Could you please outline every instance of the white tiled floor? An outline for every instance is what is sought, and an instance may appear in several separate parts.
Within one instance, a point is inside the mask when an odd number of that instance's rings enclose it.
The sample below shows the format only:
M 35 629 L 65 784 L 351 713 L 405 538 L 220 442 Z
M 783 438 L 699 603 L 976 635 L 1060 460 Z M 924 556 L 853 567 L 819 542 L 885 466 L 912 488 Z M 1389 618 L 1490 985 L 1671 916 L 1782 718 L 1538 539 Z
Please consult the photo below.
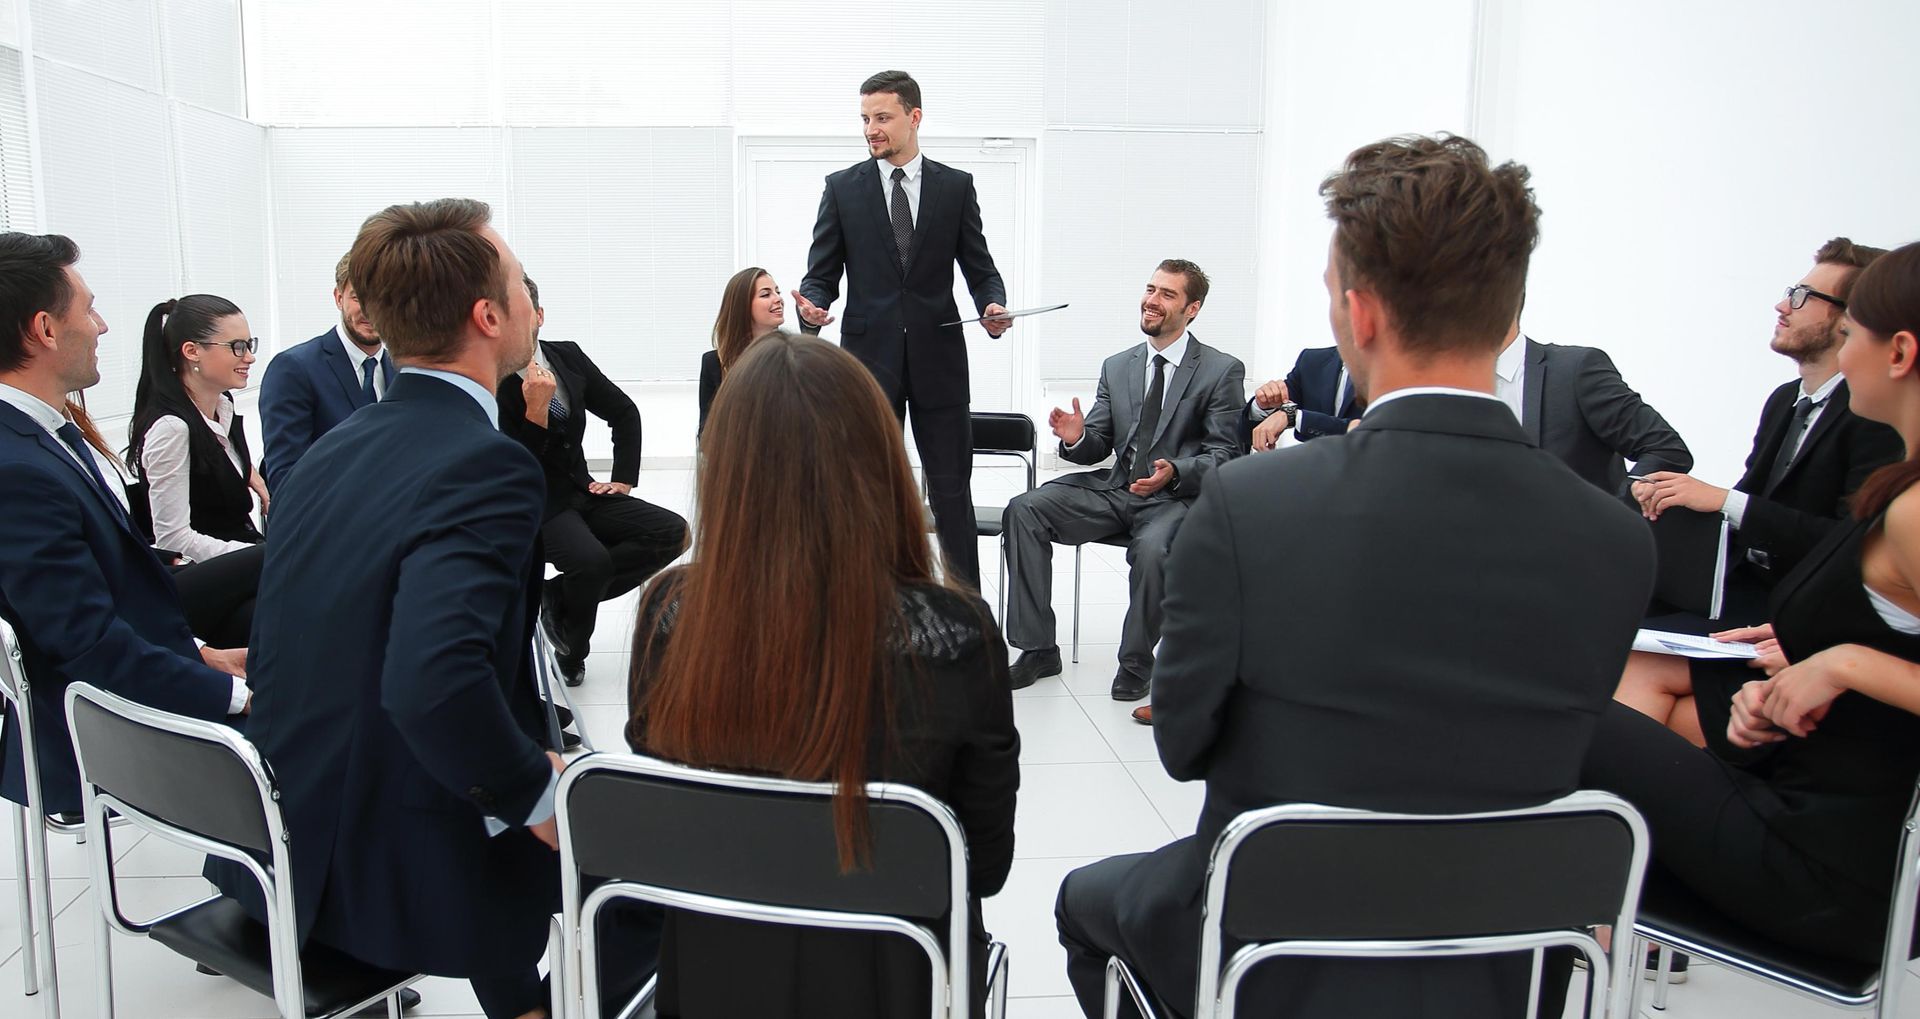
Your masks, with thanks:
M 1148 850 L 1191 831 L 1202 798 L 1199 786 L 1173 782 L 1159 766 L 1150 731 L 1127 718 L 1130 707 L 1107 697 L 1126 594 L 1124 550 L 1089 546 L 1084 564 L 1081 662 L 1016 694 L 1016 718 L 1023 737 L 1023 783 L 1016 825 L 1016 861 L 1004 891 L 986 904 L 987 924 L 1012 950 L 1012 1019 L 1066 1019 L 1080 1015 L 1070 993 L 1052 919 L 1053 899 L 1066 872 L 1111 854 Z M 132 1017 L 246 1019 L 273 1015 L 271 1002 L 223 979 L 196 974 L 190 964 L 148 941 L 116 936 L 113 948 L 119 1014 Z M 624 749 L 625 682 L 634 598 L 629 596 L 604 605 L 585 684 L 572 691 L 589 738 L 602 750 Z M 70 1017 L 94 1016 L 92 909 L 83 859 L 73 845 L 56 843 L 53 853 L 63 1012 Z M 1778 1019 L 1845 1015 L 1715 968 L 1698 967 L 1689 983 L 1673 989 L 1668 1012 L 1645 1014 L 1683 1019 L 1730 1016 Z M 114 843 L 123 867 L 123 902 L 130 913 L 155 912 L 205 894 L 198 857 L 155 838 L 126 834 Z M 38 1017 L 41 999 L 23 997 L 11 820 L 3 826 L 5 879 L 0 879 L 0 1017 Z M 478 1015 L 471 993 L 462 981 L 428 980 L 418 1016 Z M 648 471 L 638 494 L 685 513 L 692 503 L 689 471 Z M 1071 610 L 1071 553 L 1061 549 L 1055 559 L 1054 600 L 1065 646 Z M 977 473 L 976 498 L 983 503 L 1003 501 L 1021 482 L 1014 471 Z M 995 602 L 995 548 L 983 541 L 982 561 L 987 600 Z M 1905 1019 L 1920 1019 L 1920 999 L 1902 1012 Z

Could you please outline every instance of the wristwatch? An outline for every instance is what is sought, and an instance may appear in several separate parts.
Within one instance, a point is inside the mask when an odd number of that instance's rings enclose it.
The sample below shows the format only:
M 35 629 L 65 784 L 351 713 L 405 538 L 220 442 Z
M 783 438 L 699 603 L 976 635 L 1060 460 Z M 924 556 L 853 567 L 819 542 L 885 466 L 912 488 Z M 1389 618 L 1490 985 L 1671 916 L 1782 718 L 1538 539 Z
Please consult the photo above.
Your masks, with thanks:
M 1280 413 L 1285 413 L 1289 427 L 1296 427 L 1298 423 L 1298 413 L 1300 409 L 1298 404 L 1289 400 L 1281 404 L 1277 409 Z

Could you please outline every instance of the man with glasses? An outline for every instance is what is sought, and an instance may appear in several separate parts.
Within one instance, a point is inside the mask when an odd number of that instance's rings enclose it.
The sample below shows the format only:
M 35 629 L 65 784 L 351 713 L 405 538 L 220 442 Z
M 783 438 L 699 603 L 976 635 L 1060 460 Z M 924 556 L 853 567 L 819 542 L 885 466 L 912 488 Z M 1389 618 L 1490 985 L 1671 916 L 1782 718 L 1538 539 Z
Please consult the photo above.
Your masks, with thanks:
M 1770 348 L 1796 362 L 1800 378 L 1777 387 L 1765 403 L 1743 477 L 1729 491 L 1676 471 L 1651 473 L 1633 487 L 1633 494 L 1650 520 L 1674 506 L 1723 515 L 1737 532 L 1722 618 L 1739 625 L 1764 620 L 1770 588 L 1847 512 L 1846 500 L 1875 469 L 1902 457 L 1903 445 L 1893 428 L 1852 415 L 1846 382 L 1838 372 L 1839 324 L 1851 286 L 1861 270 L 1886 251 L 1837 236 L 1816 251 L 1814 267 L 1774 306 L 1779 315 Z

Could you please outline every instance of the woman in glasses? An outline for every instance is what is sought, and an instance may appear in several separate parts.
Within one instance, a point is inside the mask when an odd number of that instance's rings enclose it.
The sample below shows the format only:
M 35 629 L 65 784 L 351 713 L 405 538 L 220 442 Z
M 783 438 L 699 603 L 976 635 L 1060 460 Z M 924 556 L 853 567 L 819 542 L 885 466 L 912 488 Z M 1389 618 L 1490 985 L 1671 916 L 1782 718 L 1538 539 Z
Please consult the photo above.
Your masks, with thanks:
M 142 371 L 136 387 L 127 463 L 145 493 L 133 492 L 134 519 L 147 525 L 154 545 L 173 565 L 205 564 L 238 553 L 248 553 L 216 570 L 197 567 L 176 574 L 196 634 L 218 647 L 245 646 L 263 538 L 252 517 L 256 495 L 264 517 L 269 494 L 248 450 L 242 419 L 236 413 L 230 391 L 246 387 L 258 344 L 239 308 L 225 298 L 201 294 L 166 301 L 154 307 L 147 320 L 142 343 Z

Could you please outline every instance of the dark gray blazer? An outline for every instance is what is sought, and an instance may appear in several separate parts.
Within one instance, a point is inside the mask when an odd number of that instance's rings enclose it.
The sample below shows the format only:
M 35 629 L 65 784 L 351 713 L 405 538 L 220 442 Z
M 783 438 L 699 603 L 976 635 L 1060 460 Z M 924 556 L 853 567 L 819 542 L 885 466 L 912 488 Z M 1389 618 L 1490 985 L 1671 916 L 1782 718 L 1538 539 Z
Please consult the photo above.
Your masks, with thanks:
M 1558 456 L 1580 476 L 1608 493 L 1624 493 L 1627 475 L 1622 460 L 1635 462 L 1637 474 L 1664 470 L 1685 473 L 1693 467 L 1693 457 L 1677 432 L 1627 384 L 1605 352 L 1593 347 L 1547 344 L 1523 337 L 1526 345 L 1522 426 L 1540 447 Z
M 1239 359 L 1204 344 L 1190 333 L 1186 353 L 1168 377 L 1164 406 L 1152 439 L 1143 446 L 1146 462 L 1165 458 L 1175 467 L 1175 482 L 1155 496 L 1192 500 L 1215 467 L 1245 452 L 1238 428 L 1244 401 L 1245 368 Z M 1057 482 L 1090 489 L 1113 489 L 1128 485 L 1131 464 L 1122 462 L 1139 424 L 1146 391 L 1147 345 L 1143 342 L 1105 359 L 1093 407 L 1086 413 L 1084 437 L 1073 449 L 1060 444 L 1059 456 L 1071 462 L 1090 466 L 1116 454 L 1115 464 L 1105 469 L 1068 475 Z
M 1582 758 L 1615 687 L 1652 586 L 1655 553 L 1645 521 L 1534 446 L 1502 403 L 1470 396 L 1413 395 L 1376 405 L 1349 434 L 1232 462 L 1213 473 L 1174 541 L 1167 568 L 1163 637 L 1152 678 L 1154 734 L 1161 759 L 1172 778 L 1206 782 L 1196 836 L 1154 853 L 1137 871 L 1136 899 L 1121 914 L 1126 942 L 1159 963 L 1148 978 L 1158 992 L 1190 1002 L 1206 854 L 1228 820 L 1249 809 L 1297 801 L 1426 814 L 1536 805 L 1576 789 Z M 1475 983 L 1481 959 L 1431 963 L 1451 977 L 1404 964 L 1341 963 L 1336 970 L 1355 978 L 1322 988 L 1317 961 L 1288 975 L 1287 1015 L 1414 1015 L 1432 1006 L 1423 996 L 1459 977 L 1468 985 L 1511 992 L 1525 1002 L 1527 968 L 1519 967 L 1517 982 Z M 1313 586 L 1316 597 L 1281 602 L 1267 597 L 1277 576 Z M 1492 1015 L 1506 1011 L 1491 1002 L 1464 1002 L 1444 1015 Z

